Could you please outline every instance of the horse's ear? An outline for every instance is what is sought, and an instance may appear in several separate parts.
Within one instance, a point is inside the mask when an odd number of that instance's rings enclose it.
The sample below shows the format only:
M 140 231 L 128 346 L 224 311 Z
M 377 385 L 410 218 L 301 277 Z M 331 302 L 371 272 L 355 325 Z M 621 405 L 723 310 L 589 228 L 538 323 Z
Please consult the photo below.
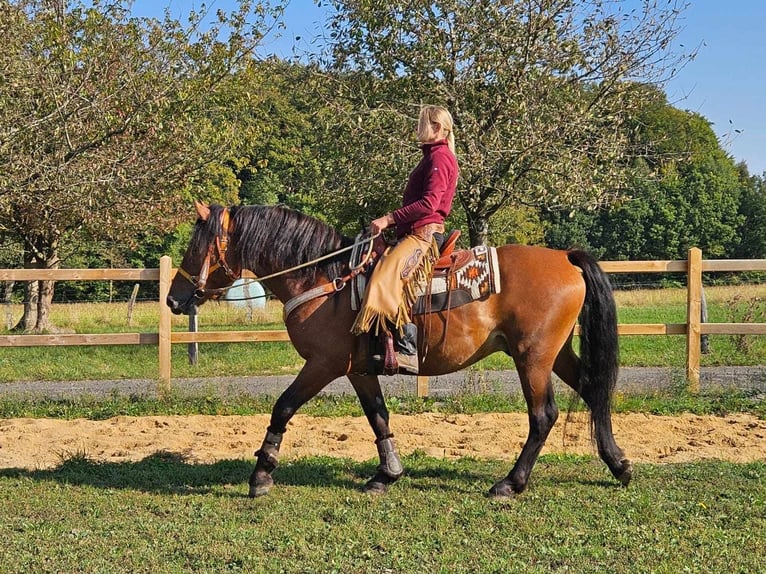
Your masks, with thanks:
M 199 217 L 202 221 L 208 221 L 210 214 L 210 208 L 206 203 L 195 200 L 195 208 L 197 213 Z

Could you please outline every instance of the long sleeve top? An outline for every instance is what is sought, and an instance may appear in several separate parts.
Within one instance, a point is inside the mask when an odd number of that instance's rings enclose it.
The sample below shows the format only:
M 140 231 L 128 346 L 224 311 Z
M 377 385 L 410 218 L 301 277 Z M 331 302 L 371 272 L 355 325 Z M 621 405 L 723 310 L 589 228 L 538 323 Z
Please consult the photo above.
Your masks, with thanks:
M 423 157 L 410 175 L 403 196 L 402 207 L 393 212 L 397 238 L 411 233 L 414 229 L 430 223 L 442 223 L 450 213 L 459 175 L 459 169 L 456 157 L 449 148 L 446 140 L 440 140 L 435 142 L 422 145 Z

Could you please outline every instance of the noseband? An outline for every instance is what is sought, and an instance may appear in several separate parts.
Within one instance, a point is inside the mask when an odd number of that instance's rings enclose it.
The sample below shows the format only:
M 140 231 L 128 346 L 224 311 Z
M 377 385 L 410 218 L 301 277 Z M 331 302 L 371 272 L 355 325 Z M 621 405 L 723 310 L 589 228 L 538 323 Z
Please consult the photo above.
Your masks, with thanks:
M 195 287 L 194 298 L 200 300 L 206 296 L 213 299 L 217 298 L 229 288 L 206 289 L 206 285 L 209 275 L 221 267 L 229 280 L 233 282 L 241 277 L 241 269 L 235 272 L 227 263 L 225 258 L 228 247 L 230 230 L 230 211 L 227 207 L 221 214 L 221 234 L 216 236 L 215 242 L 210 245 L 198 276 L 194 276 L 179 266 L 176 272 L 189 281 Z

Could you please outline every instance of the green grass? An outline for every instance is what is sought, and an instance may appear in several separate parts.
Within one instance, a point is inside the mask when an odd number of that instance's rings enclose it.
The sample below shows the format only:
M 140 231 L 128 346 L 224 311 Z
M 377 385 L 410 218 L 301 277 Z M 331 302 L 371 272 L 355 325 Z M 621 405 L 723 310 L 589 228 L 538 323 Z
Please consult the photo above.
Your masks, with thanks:
M 304 458 L 286 462 L 275 471 L 276 486 L 269 496 L 256 500 L 246 499 L 246 484 L 253 461 L 230 460 L 209 464 L 192 464 L 175 455 L 161 453 L 134 463 L 93 463 L 83 454 L 70 458 L 51 471 L 0 470 L 0 572 L 122 572 L 397 573 L 618 572 L 760 572 L 766 547 L 766 464 L 703 463 L 676 465 L 636 465 L 634 481 L 628 489 L 618 487 L 602 463 L 588 457 L 542 456 L 525 493 L 512 500 L 494 501 L 484 496 L 493 482 L 508 473 L 507 463 L 466 459 L 451 461 L 430 458 L 418 453 L 403 458 L 408 473 L 383 497 L 372 497 L 359 491 L 374 469 L 375 461 L 361 463 L 335 458 Z
M 97 346 L 0 348 L 0 382 L 45 380 L 50 381 L 104 380 L 139 378 L 156 380 L 159 376 L 158 361 L 158 350 L 156 346 L 144 345 L 140 346 Z M 197 366 L 190 365 L 185 345 L 174 345 L 172 349 L 173 378 L 296 374 L 304 362 L 289 343 L 260 342 L 256 343 L 236 343 L 200 344 Z

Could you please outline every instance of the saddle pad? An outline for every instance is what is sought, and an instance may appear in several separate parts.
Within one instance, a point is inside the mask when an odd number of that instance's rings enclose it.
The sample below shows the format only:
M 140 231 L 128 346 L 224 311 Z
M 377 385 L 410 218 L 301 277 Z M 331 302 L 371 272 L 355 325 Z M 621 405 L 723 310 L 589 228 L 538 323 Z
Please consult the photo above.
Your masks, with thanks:
M 477 246 L 467 251 L 468 256 L 459 267 L 452 269 L 440 269 L 435 271 L 430 284 L 431 303 L 426 301 L 425 295 L 428 291 L 425 284 L 420 285 L 418 298 L 413 309 L 413 314 L 422 314 L 428 311 L 436 312 L 463 305 L 501 291 L 497 255 L 495 247 Z M 360 310 L 367 279 L 364 274 L 360 274 L 353 281 L 351 298 L 353 310 Z M 462 260 L 464 256 L 461 255 L 458 260 Z
M 419 296 L 413 308 L 413 314 L 422 314 L 428 312 L 437 312 L 457 307 L 477 300 L 484 299 L 490 295 L 501 292 L 497 254 L 494 247 L 478 246 L 469 250 L 467 260 L 461 262 L 460 266 L 453 269 L 437 270 L 432 278 L 430 288 L 430 303 L 426 298 L 427 292 L 426 285 L 421 285 Z

